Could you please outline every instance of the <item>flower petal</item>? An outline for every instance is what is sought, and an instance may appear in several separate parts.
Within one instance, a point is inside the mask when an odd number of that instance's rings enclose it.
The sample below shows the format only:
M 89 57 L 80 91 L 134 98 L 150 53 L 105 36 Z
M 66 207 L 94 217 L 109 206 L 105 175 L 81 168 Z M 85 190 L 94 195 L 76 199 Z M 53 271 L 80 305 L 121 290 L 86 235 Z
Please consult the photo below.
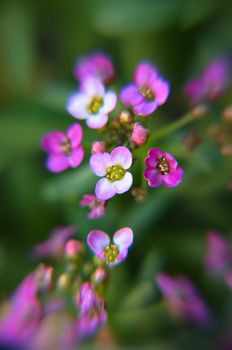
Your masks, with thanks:
M 68 155 L 68 160 L 70 167 L 75 168 L 79 166 L 82 162 L 84 155 L 84 150 L 82 146 L 79 146 L 79 147 L 73 150 L 71 155 L 69 157 Z
M 103 105 L 100 109 L 99 113 L 103 114 L 107 114 L 113 110 L 115 109 L 117 101 L 117 96 L 114 92 L 110 91 L 106 93 L 104 97 Z
M 131 84 L 123 88 L 123 89 L 120 94 L 120 99 L 125 105 L 129 106 L 133 106 L 138 104 L 142 102 L 143 98 L 143 97 L 140 93 L 138 88 L 135 84 Z
M 143 99 L 143 101 L 139 104 L 134 106 L 133 109 L 134 113 L 137 115 L 145 116 L 149 115 L 155 111 L 158 106 L 158 105 L 156 100 L 152 101 L 150 101 Z
M 151 82 L 156 79 L 158 75 L 158 71 L 148 62 L 141 62 L 137 67 L 135 71 L 134 76 L 135 81 L 138 86 L 150 86 Z
M 132 177 L 131 173 L 127 172 L 126 173 L 122 179 L 118 181 L 113 182 L 113 187 L 116 193 L 119 194 L 123 193 L 129 190 L 132 185 L 133 181 L 133 177 Z
M 47 168 L 52 172 L 56 173 L 61 172 L 69 167 L 68 158 L 64 155 L 54 155 L 52 154 L 48 157 L 47 162 Z
M 107 200 L 113 197 L 116 193 L 112 182 L 105 178 L 101 178 L 97 183 L 95 189 L 96 196 L 100 199 L 105 200 Z
M 125 169 L 131 168 L 130 167 L 132 163 L 132 155 L 130 151 L 127 147 L 122 146 L 118 146 L 112 151 L 110 157 L 112 164 L 119 165 L 120 165 Z
M 163 181 L 165 186 L 168 187 L 174 187 L 178 185 L 182 180 L 183 176 L 183 172 L 182 168 L 178 166 L 176 170 L 168 174 L 163 176 Z
M 74 117 L 78 119 L 86 119 L 89 115 L 89 111 L 88 113 L 87 107 L 90 101 L 90 100 L 89 96 L 83 93 L 77 93 L 70 96 L 67 105 L 67 111 Z
M 169 83 L 166 81 L 162 79 L 156 79 L 152 85 L 152 89 L 154 93 L 155 97 L 155 99 L 158 105 L 160 105 L 164 104 L 168 97 L 169 93 Z
M 93 173 L 97 175 L 98 176 L 102 176 L 106 175 L 106 170 L 111 164 L 110 155 L 107 153 L 106 152 L 102 153 L 99 152 L 92 155 L 90 159 L 90 167 Z
M 41 143 L 43 149 L 47 152 L 57 154 L 62 154 L 62 143 L 65 142 L 66 138 L 66 134 L 60 131 L 55 131 L 49 133 L 44 136 L 43 137 Z
M 96 96 L 100 96 L 103 97 L 105 92 L 105 90 L 104 86 L 100 80 L 93 78 L 86 78 L 88 79 L 84 80 L 81 87 L 84 92 L 90 97 Z
M 88 117 L 86 121 L 88 127 L 95 129 L 97 129 L 101 128 L 107 124 L 108 120 L 108 115 L 106 114 L 102 114 L 98 113 L 100 114 L 93 114 Z
M 67 131 L 67 135 L 68 137 L 71 141 L 72 147 L 75 148 L 79 146 L 82 140 L 83 136 L 83 131 L 81 126 L 79 125 L 81 124 L 72 124 Z
M 157 187 L 163 184 L 164 179 L 164 176 L 159 173 L 156 169 L 148 168 L 144 171 L 144 176 L 146 180 L 147 180 L 150 187 Z
M 128 249 L 131 245 L 133 241 L 133 233 L 132 229 L 128 227 L 124 227 L 123 229 L 117 230 L 113 237 L 113 241 L 117 246 L 119 248 L 119 252 L 123 252 L 123 251 Z
M 98 256 L 102 258 L 102 255 L 104 248 L 110 244 L 110 239 L 108 235 L 108 234 L 103 231 L 99 230 L 94 230 L 89 233 L 87 238 L 87 242 L 92 251 Z

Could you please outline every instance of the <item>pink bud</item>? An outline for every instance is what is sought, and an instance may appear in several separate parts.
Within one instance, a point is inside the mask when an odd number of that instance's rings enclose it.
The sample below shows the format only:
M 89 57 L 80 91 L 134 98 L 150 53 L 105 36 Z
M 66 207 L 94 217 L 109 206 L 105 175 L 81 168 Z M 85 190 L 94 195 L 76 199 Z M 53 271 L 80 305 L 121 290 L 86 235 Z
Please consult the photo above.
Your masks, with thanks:
M 65 250 L 65 256 L 69 258 L 71 258 L 75 257 L 83 252 L 84 247 L 82 242 L 77 240 L 70 240 L 66 243 Z
M 95 141 L 92 145 L 92 154 L 97 153 L 101 153 L 105 152 L 105 145 L 104 143 L 99 141 Z
M 98 283 L 96 284 L 106 281 L 108 278 L 108 274 L 106 270 L 100 267 L 98 267 L 95 271 L 93 275 L 93 282 Z
M 135 123 L 134 126 L 132 133 L 131 138 L 137 145 L 141 145 L 145 144 L 149 136 L 149 130 L 143 127 L 142 124 L 138 123 Z

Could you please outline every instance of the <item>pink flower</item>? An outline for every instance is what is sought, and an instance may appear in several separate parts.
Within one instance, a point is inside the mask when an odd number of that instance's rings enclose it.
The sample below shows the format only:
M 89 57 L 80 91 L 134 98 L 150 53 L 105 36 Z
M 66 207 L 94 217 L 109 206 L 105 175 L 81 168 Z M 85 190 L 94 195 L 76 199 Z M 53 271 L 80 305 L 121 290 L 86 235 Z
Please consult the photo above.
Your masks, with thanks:
M 106 201 L 98 198 L 95 195 L 85 194 L 80 204 L 83 207 L 87 206 L 92 209 L 88 215 L 88 218 L 91 219 L 95 219 L 100 218 L 100 217 L 105 215 L 106 211 Z
M 225 90 L 229 84 L 230 66 L 228 60 L 224 58 L 220 58 L 213 61 L 205 70 L 202 75 L 195 78 L 189 81 L 186 85 L 184 89 L 184 94 L 190 99 L 192 103 L 196 103 L 206 99 L 212 100 L 220 96 Z
M 135 123 L 134 126 L 131 136 L 132 141 L 136 144 L 138 145 L 142 145 L 146 143 L 148 139 L 149 135 L 149 131 L 146 127 L 145 129 L 142 124 L 138 122 L 139 123 Z
M 92 336 L 101 326 L 105 325 L 107 318 L 107 313 L 106 313 L 104 300 L 97 295 L 94 290 L 92 283 L 88 282 L 83 282 L 80 288 L 80 291 L 77 300 L 77 305 L 80 310 L 80 316 L 78 320 L 77 326 L 77 330 L 78 336 L 82 339 L 86 337 Z
M 155 187 L 159 186 L 163 184 L 167 187 L 174 187 L 178 185 L 182 180 L 183 175 L 183 171 L 176 161 L 172 155 L 157 148 L 150 149 L 147 157 L 145 160 L 147 167 L 144 173 L 144 177 L 148 180 L 149 187 Z
M 106 200 L 112 198 L 116 194 L 120 194 L 128 191 L 132 184 L 133 180 L 131 173 L 125 170 L 129 169 L 132 163 L 132 155 L 128 148 L 123 146 L 119 146 L 114 149 L 111 154 L 107 153 L 97 153 L 92 155 L 90 159 L 90 166 L 92 171 L 98 176 L 106 176 L 97 182 L 95 190 L 96 196 L 100 199 Z
M 104 83 L 108 83 L 114 78 L 115 72 L 113 64 L 111 60 L 105 53 L 97 52 L 91 55 L 83 57 L 78 61 L 75 67 L 75 75 L 77 79 L 81 82 L 85 80 L 90 77 L 92 78 L 96 78 Z
M 70 239 L 72 240 L 68 240 L 65 246 L 65 256 L 68 258 L 76 258 L 84 252 L 85 248 L 82 242 L 74 239 Z
M 98 80 L 92 78 L 88 78 L 83 81 L 80 92 L 74 94 L 70 97 L 67 105 L 67 109 L 70 114 L 77 119 L 81 119 L 86 120 L 88 127 L 92 128 L 97 129 L 101 128 L 107 124 L 108 120 L 108 115 L 111 111 L 115 109 L 117 100 L 116 94 L 112 91 L 106 92 L 104 87 L 102 83 Z
M 134 78 L 135 83 L 131 84 L 127 86 L 122 90 L 120 95 L 120 99 L 124 104 L 133 108 L 134 114 L 144 116 L 151 114 L 156 110 L 158 106 L 163 105 L 166 101 L 169 94 L 169 86 L 168 82 L 160 77 L 158 72 L 156 68 L 152 66 L 149 62 L 141 62 L 137 67 L 135 71 Z
M 51 257 L 56 259 L 63 256 L 64 254 L 64 250 L 65 244 L 69 239 L 69 238 L 73 237 L 76 231 L 76 227 L 73 225 L 66 227 L 59 227 L 55 229 L 54 230 L 49 238 L 45 241 L 35 246 L 33 250 L 33 254 L 36 258 L 47 257 Z
M 105 146 L 104 142 L 96 141 L 92 144 L 92 154 L 101 152 L 101 153 L 105 152 Z
M 174 278 L 165 273 L 159 273 L 156 278 L 156 281 L 163 294 L 171 312 L 177 317 L 203 325 L 207 325 L 211 319 L 211 315 L 209 311 L 207 306 L 199 295 L 198 292 L 192 282 L 186 278 L 181 276 Z
M 92 231 L 88 234 L 87 241 L 89 246 L 94 253 L 109 266 L 113 266 L 118 264 L 125 260 L 127 256 L 128 252 L 128 248 L 132 245 L 133 241 L 133 232 L 130 227 L 125 227 L 115 232 L 112 242 L 111 241 L 109 235 L 104 232 L 100 230 L 96 230 Z
M 47 168 L 52 172 L 56 173 L 61 172 L 70 167 L 74 168 L 78 167 L 81 163 L 84 156 L 84 152 L 83 148 L 81 144 L 83 136 L 83 132 L 81 126 L 78 124 L 73 124 L 67 131 L 66 133 L 59 131 L 54 131 L 49 133 L 42 138 L 42 147 L 49 155 L 47 161 Z

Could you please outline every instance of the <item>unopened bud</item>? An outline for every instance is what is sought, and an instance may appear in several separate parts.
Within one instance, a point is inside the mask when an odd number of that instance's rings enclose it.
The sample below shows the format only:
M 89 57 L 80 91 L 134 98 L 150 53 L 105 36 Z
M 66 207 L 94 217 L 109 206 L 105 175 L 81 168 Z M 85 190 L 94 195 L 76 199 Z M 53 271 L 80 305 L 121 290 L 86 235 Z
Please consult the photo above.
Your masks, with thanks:
M 147 195 L 147 191 L 145 189 L 141 188 L 134 188 L 131 192 L 137 202 L 142 202 L 146 199 Z
M 35 273 L 36 274 L 36 278 L 38 285 L 39 290 L 44 291 L 49 289 L 52 288 L 54 276 L 54 271 L 53 267 L 49 266 L 44 265 L 46 264 L 41 263 L 37 269 Z
M 128 124 L 132 122 L 133 119 L 132 116 L 129 111 L 123 110 L 122 110 L 119 115 L 119 119 L 120 123 L 124 124 Z
M 82 242 L 77 240 L 72 239 L 67 242 L 65 248 L 65 256 L 70 259 L 76 258 L 81 254 L 84 252 L 84 246 Z
M 208 112 L 208 107 L 207 105 L 202 103 L 203 104 L 199 104 L 194 107 L 191 111 L 191 113 L 194 117 L 198 119 L 199 118 L 201 118 L 205 116 Z
M 138 145 L 142 145 L 146 143 L 148 139 L 149 135 L 149 130 L 143 127 L 144 126 L 140 123 L 135 123 L 134 126 L 131 136 L 132 141 Z
M 68 289 L 69 288 L 71 284 L 71 280 L 70 276 L 66 273 L 62 273 L 58 279 L 57 284 L 59 289 L 64 290 Z
M 107 280 L 109 276 L 107 272 L 104 268 L 98 267 L 93 274 L 92 277 L 93 282 L 97 284 L 101 283 Z
M 221 154 L 224 156 L 232 156 L 232 144 L 228 144 L 221 147 Z
M 228 106 L 223 112 L 223 119 L 227 122 L 232 122 L 232 105 Z
M 104 142 L 96 141 L 92 144 L 92 154 L 97 153 L 101 153 L 105 152 L 105 146 Z

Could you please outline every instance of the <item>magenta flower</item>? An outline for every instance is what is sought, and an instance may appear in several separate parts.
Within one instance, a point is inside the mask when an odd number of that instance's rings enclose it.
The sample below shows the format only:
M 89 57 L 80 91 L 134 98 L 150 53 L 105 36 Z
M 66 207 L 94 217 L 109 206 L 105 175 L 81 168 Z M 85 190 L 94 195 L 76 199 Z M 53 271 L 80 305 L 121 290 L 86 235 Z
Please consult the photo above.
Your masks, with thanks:
M 103 82 L 104 83 L 108 83 L 114 78 L 115 74 L 115 72 L 113 64 L 111 60 L 105 53 L 97 52 L 91 55 L 83 57 L 79 60 L 78 61 L 75 67 L 75 75 L 77 79 L 81 82 L 85 80 L 90 77 L 95 78 Z
M 33 250 L 33 254 L 36 258 L 47 257 L 55 258 L 56 259 L 63 256 L 64 254 L 65 243 L 72 237 L 73 237 L 76 231 L 76 226 L 72 225 L 71 226 L 63 227 L 59 227 L 53 230 L 53 231 L 50 237 L 45 241 L 35 246 Z
M 108 120 L 108 115 L 111 111 L 115 109 L 117 101 L 117 95 L 112 91 L 106 91 L 102 83 L 98 80 L 91 78 L 87 78 L 82 84 L 80 92 L 74 94 L 70 97 L 67 105 L 67 109 L 70 114 L 77 119 L 81 119 L 86 120 L 88 127 L 92 128 L 97 129 L 101 128 L 107 124 Z
M 70 167 L 74 168 L 78 167 L 81 163 L 84 156 L 84 152 L 83 148 L 81 144 L 83 136 L 83 132 L 81 126 L 78 124 L 73 124 L 67 131 L 66 133 L 59 131 L 54 131 L 49 133 L 42 138 L 42 147 L 49 155 L 47 161 L 47 168 L 52 172 L 56 173 L 61 172 Z
M 196 323 L 203 325 L 209 324 L 211 317 L 210 311 L 205 303 L 199 295 L 198 292 L 192 282 L 186 278 L 181 276 L 174 278 L 165 273 L 159 273 L 156 278 L 156 281 L 172 313 L 179 318 Z
M 133 180 L 131 173 L 126 170 L 131 167 L 132 161 L 132 155 L 129 149 L 123 146 L 119 146 L 114 149 L 111 154 L 107 153 L 97 153 L 92 155 L 90 159 L 90 166 L 92 171 L 98 176 L 105 177 L 97 182 L 95 190 L 96 195 L 99 199 L 106 200 L 112 198 L 116 194 L 120 194 L 128 191 L 132 184 Z
M 184 90 L 184 94 L 189 98 L 192 103 L 196 103 L 201 101 L 205 99 L 213 100 L 221 95 L 229 85 L 230 67 L 228 60 L 224 58 L 219 58 L 212 62 L 201 75 L 191 80 L 185 85 Z
M 227 285 L 232 289 L 232 244 L 224 237 L 220 233 L 212 231 L 208 233 L 207 238 L 207 250 L 205 255 L 204 260 L 205 267 L 216 275 L 223 278 Z
M 157 148 L 150 149 L 147 157 L 145 160 L 147 167 L 144 173 L 144 176 L 148 183 L 150 187 L 155 187 L 159 186 L 163 184 L 167 187 L 174 187 L 178 185 L 182 180 L 183 175 L 183 171 L 181 167 L 180 167 L 175 159 L 172 155 Z
M 81 285 L 79 294 L 77 300 L 77 305 L 80 310 L 80 316 L 78 320 L 77 327 L 77 332 L 80 339 L 91 336 L 102 326 L 106 324 L 107 318 L 107 313 L 106 313 L 104 300 L 97 295 L 94 290 L 91 282 L 85 282 Z
M 133 83 L 125 87 L 121 92 L 120 96 L 120 100 L 126 105 L 132 107 L 134 114 L 144 116 L 146 116 L 152 113 L 156 110 L 158 106 L 163 105 L 166 101 L 169 94 L 169 86 L 168 82 L 159 76 L 157 69 L 152 66 L 149 62 L 141 62 L 137 67 L 134 74 L 134 79 L 135 83 Z
M 106 201 L 98 198 L 94 195 L 93 195 L 88 194 L 84 195 L 82 200 L 79 204 L 83 207 L 87 206 L 87 207 L 91 208 L 91 210 L 87 217 L 90 219 L 95 219 L 100 218 L 100 217 L 105 215 L 106 211 Z
M 0 320 L 0 343 L 8 345 L 17 345 L 26 346 L 37 330 L 39 325 L 42 313 L 41 306 L 37 296 L 38 289 L 35 274 L 31 274 L 26 277 L 16 290 L 11 299 L 10 304 L 5 314 L 3 314 Z
M 101 260 L 105 261 L 106 264 L 110 266 L 114 266 L 120 263 L 126 259 L 128 252 L 128 248 L 132 245 L 133 241 L 133 232 L 130 227 L 125 227 L 115 232 L 112 242 L 111 241 L 109 235 L 104 232 L 100 230 L 96 230 L 92 231 L 88 234 L 87 241 L 88 244 L 91 249 Z

